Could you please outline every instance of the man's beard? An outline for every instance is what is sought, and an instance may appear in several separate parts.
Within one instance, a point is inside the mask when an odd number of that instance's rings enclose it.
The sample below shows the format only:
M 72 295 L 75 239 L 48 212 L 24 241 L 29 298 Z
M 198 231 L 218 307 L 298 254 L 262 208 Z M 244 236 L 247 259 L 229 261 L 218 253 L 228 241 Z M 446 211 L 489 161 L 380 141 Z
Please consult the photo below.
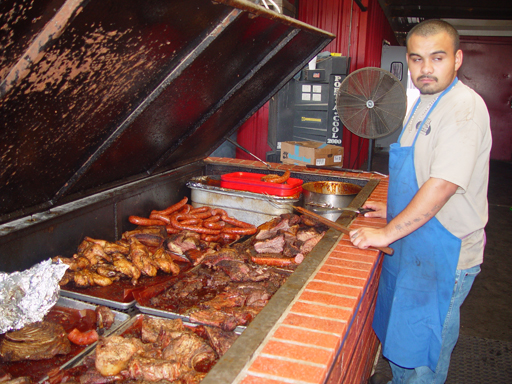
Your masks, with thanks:
M 432 89 L 429 87 L 435 87 L 436 86 L 438 82 L 438 78 L 433 76 L 424 75 L 417 77 L 416 82 L 418 83 L 423 79 L 430 79 L 435 81 L 435 83 L 431 83 L 425 84 L 424 83 L 423 88 L 417 87 L 419 90 L 421 94 L 433 94 L 438 93 L 437 89 Z

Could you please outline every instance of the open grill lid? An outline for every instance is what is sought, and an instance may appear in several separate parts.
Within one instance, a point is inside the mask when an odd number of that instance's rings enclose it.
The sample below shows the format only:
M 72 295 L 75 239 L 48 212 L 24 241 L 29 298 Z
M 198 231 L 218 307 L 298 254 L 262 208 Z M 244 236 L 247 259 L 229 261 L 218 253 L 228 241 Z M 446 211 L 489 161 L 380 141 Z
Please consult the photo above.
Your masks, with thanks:
M 40 0 L 32 2 L 5 0 L 0 5 L 0 130 L 0 223 L 118 185 L 204 159 L 256 111 L 317 53 L 333 39 L 333 35 L 243 0 Z

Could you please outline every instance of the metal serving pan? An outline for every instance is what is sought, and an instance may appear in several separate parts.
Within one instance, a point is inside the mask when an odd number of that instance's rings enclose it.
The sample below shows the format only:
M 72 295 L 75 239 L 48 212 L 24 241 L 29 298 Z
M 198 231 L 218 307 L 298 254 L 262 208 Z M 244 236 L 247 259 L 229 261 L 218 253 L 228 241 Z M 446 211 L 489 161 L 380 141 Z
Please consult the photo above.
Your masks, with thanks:
M 157 309 L 150 307 L 145 306 L 137 304 L 134 305 L 138 308 L 141 313 L 155 316 L 173 319 L 177 318 L 181 319 L 185 322 L 195 325 L 202 325 L 199 323 L 195 323 L 190 320 L 190 317 L 186 316 L 176 313 Z M 233 332 L 240 334 L 248 327 L 245 326 L 237 326 Z
M 96 343 L 82 347 L 73 345 L 70 354 L 63 356 L 57 356 L 51 359 L 32 361 L 25 361 L 9 363 L 0 363 L 0 368 L 17 377 L 29 375 L 33 382 L 42 382 L 48 378 L 47 373 L 57 367 L 61 369 L 65 369 L 72 366 L 95 348 Z M 60 297 L 57 302 L 54 308 L 58 306 L 80 310 L 86 309 L 95 310 L 96 306 L 91 304 L 63 297 Z M 130 319 L 130 315 L 113 310 L 115 317 L 113 325 L 104 335 L 107 336 L 114 332 L 127 321 Z
M 60 294 L 61 298 L 69 298 L 83 301 L 100 305 L 104 305 L 109 307 L 123 310 L 127 310 L 131 308 L 135 305 L 136 301 L 134 300 L 124 303 L 119 301 L 111 300 L 103 298 L 85 294 L 78 292 L 67 290 L 61 289 Z
M 142 319 L 142 317 L 147 316 L 155 318 L 159 318 L 161 316 L 155 316 L 148 314 L 138 314 L 125 322 L 113 332 L 109 335 L 118 335 L 122 336 L 127 333 L 135 329 Z M 72 368 L 77 367 L 83 364 L 85 357 L 92 354 L 95 350 L 90 350 L 87 354 L 81 355 L 79 359 L 75 359 L 72 364 L 70 364 L 63 368 L 62 369 Z M 194 328 L 202 324 L 197 324 L 184 321 L 183 322 L 184 325 L 189 328 Z M 240 335 L 240 332 L 234 329 L 233 333 Z
M 216 208 L 222 208 L 231 216 L 236 217 L 237 219 L 257 226 L 274 218 L 282 214 L 293 212 L 293 206 L 297 204 L 301 199 L 297 196 L 272 196 L 267 194 L 243 191 L 220 187 L 220 176 L 217 175 L 213 176 L 206 176 L 194 177 L 186 184 L 191 190 L 191 201 L 193 206 L 210 206 Z

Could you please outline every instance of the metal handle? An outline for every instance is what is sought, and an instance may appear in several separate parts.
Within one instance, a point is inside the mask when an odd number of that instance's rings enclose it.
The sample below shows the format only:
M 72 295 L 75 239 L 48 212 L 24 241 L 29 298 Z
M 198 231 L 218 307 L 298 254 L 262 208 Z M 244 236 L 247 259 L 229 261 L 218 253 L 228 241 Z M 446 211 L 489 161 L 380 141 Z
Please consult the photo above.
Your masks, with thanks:
M 243 147 L 236 142 L 229 138 L 226 138 L 227 142 L 228 141 L 237 147 L 250 155 L 267 166 L 268 169 L 271 169 L 271 165 L 262 160 L 248 150 Z

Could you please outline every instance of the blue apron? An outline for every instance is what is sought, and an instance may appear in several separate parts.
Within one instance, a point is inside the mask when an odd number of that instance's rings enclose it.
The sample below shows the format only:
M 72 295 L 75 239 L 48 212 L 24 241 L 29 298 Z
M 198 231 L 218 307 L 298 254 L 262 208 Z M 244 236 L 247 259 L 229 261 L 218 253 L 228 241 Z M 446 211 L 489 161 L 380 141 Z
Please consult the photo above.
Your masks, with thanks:
M 403 238 L 393 243 L 394 256 L 385 255 L 383 263 L 373 324 L 374 329 L 383 346 L 383 355 L 397 365 L 406 368 L 429 366 L 434 372 L 440 355 L 442 340 L 442 328 L 448 311 L 455 282 L 455 275 L 462 241 L 445 229 L 434 216 L 420 228 Z M 414 147 L 422 126 L 420 126 L 411 147 L 400 147 L 400 139 L 390 146 L 387 221 L 391 221 L 395 217 L 406 207 L 419 190 L 414 163 Z M 440 96 L 423 119 L 423 123 L 440 100 L 457 82 L 457 78 Z M 412 116 L 419 103 L 419 98 L 410 116 Z

